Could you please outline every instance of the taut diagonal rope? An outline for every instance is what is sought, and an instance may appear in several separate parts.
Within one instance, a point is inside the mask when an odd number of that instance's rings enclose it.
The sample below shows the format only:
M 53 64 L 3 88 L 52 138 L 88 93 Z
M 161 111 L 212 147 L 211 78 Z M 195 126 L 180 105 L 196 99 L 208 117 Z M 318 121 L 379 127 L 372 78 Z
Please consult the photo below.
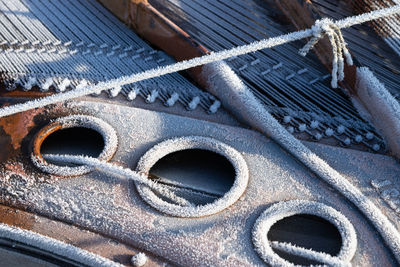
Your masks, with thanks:
M 308 29 L 291 33 L 254 42 L 246 45 L 235 47 L 234 48 L 217 52 L 172 64 L 167 66 L 159 67 L 142 72 L 122 77 L 99 83 L 95 85 L 83 87 L 83 88 L 42 98 L 24 103 L 6 107 L 0 109 L 0 118 L 6 116 L 55 103 L 65 101 L 74 98 L 100 92 L 112 88 L 119 88 L 125 85 L 161 76 L 218 61 L 272 47 L 314 36 L 314 30 Z M 400 5 L 396 5 L 392 7 L 378 10 L 337 21 L 333 23 L 338 29 L 349 27 L 366 22 L 400 13 Z

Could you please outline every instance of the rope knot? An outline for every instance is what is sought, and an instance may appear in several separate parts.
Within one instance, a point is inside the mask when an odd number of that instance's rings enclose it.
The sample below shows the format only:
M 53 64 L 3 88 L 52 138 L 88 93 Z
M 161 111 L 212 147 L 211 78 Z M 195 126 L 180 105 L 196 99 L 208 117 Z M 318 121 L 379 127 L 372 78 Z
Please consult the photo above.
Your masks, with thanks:
M 347 49 L 347 45 L 343 37 L 342 33 L 340 29 L 332 20 L 328 18 L 323 18 L 325 19 L 317 20 L 311 29 L 313 37 L 309 41 L 303 48 L 299 50 L 299 55 L 306 56 L 311 49 L 318 43 L 318 41 L 326 35 L 328 37 L 332 47 L 333 60 L 332 61 L 332 77 L 331 86 L 336 89 L 338 85 L 338 81 L 342 81 L 344 78 L 344 56 L 348 65 L 353 65 L 353 61 L 351 55 Z

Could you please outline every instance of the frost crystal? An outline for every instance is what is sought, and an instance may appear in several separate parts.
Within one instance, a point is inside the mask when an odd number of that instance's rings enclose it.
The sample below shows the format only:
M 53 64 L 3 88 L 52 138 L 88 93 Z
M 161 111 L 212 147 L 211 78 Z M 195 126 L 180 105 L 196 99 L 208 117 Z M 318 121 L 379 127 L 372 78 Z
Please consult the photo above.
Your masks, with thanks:
M 140 267 L 145 265 L 147 261 L 147 256 L 143 253 L 139 253 L 137 254 L 133 256 L 132 255 L 131 261 L 132 265 L 136 267 Z

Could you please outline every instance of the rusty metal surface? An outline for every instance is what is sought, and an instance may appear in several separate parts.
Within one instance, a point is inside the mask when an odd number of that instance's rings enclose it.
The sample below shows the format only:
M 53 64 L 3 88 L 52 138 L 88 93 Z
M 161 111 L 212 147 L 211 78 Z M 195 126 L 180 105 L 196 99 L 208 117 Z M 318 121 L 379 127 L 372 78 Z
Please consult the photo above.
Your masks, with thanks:
M 56 220 L 51 219 L 8 206 L 0 205 L 0 223 L 6 224 L 12 226 L 27 230 L 47 236 L 91 252 L 127 266 L 131 266 L 131 257 L 134 255 L 143 251 L 123 243 L 112 238 L 107 237 L 97 233 L 93 232 Z M 173 266 L 173 265 L 146 252 L 149 258 L 145 266 L 153 267 L 160 266 Z
M 275 202 L 290 199 L 308 199 L 323 202 L 334 207 L 347 216 L 359 228 L 359 246 L 354 261 L 360 264 L 370 264 L 377 259 L 389 265 L 393 263 L 390 254 L 376 235 L 373 228 L 357 210 L 349 206 L 347 201 L 323 183 L 317 181 L 313 174 L 299 164 L 273 142 L 253 131 L 161 113 L 112 104 L 90 101 L 74 101 L 66 105 L 53 106 L 45 111 L 45 118 L 39 114 L 32 116 L 26 127 L 34 122 L 38 126 L 26 131 L 26 136 L 33 136 L 49 123 L 49 118 L 74 114 L 84 114 L 98 117 L 111 124 L 121 138 L 118 151 L 111 161 L 115 164 L 134 169 L 141 156 L 156 144 L 168 138 L 179 136 L 197 135 L 208 136 L 226 143 L 238 150 L 245 157 L 251 176 L 251 180 L 242 199 L 220 213 L 202 218 L 190 219 L 172 217 L 157 211 L 145 203 L 137 193 L 131 182 L 99 172 L 94 172 L 78 177 L 61 179 L 55 176 L 45 174 L 33 167 L 28 154 L 21 152 L 32 147 L 26 143 L 20 148 L 21 154 L 1 164 L 2 179 L 8 177 L 0 194 L 0 201 L 4 204 L 35 212 L 55 220 L 71 222 L 81 228 L 101 233 L 120 242 L 145 249 L 155 255 L 160 255 L 180 265 L 195 265 L 205 262 L 211 265 L 227 266 L 248 265 L 263 265 L 254 250 L 249 238 L 253 223 L 263 207 Z M 399 216 L 397 212 L 387 207 L 370 183 L 378 172 L 391 181 L 395 179 L 398 167 L 394 161 L 388 157 L 355 151 L 327 147 L 315 148 L 329 163 L 342 172 L 377 204 L 394 220 Z M 366 167 L 362 170 L 359 169 L 360 164 Z M 224 245 L 229 237 L 229 246 Z M 227 258 L 222 255 L 232 255 Z
M 37 133 L 33 139 L 33 146 L 32 144 L 33 150 L 33 154 L 37 157 L 39 157 L 42 161 L 43 159 L 43 158 L 40 151 L 43 142 L 48 136 L 57 131 L 63 128 L 63 125 L 59 123 L 55 122 L 53 123 L 51 123 L 43 128 Z
M 23 153 L 27 153 L 26 145 L 30 145 L 33 139 L 35 131 L 36 131 L 51 121 L 55 117 L 61 116 L 67 114 L 66 112 L 62 113 L 58 113 L 59 109 L 63 104 L 56 105 L 53 105 L 43 108 L 36 109 L 21 113 L 19 113 L 6 117 L 0 118 L 0 139 L 5 149 L 2 149 L 0 153 L 1 162 L 4 162 L 11 158 L 14 158 Z M 17 103 L 24 99 L 26 101 L 30 99 L 25 98 L 19 99 L 0 98 L 0 102 L 3 106 Z
M 179 61 L 186 60 L 209 53 L 209 51 L 197 41 L 171 21 L 145 0 L 144 1 L 136 0 L 127 1 L 123 0 L 114 1 L 100 0 L 103 5 L 108 8 L 118 17 L 131 27 L 138 34 L 153 45 L 159 48 Z M 192 69 L 188 70 L 194 80 L 201 85 L 205 85 L 200 75 L 201 67 L 197 67 Z
M 147 266 L 162 266 L 169 263 L 158 255 L 166 256 L 172 261 L 182 265 L 185 261 L 172 253 L 181 249 L 193 257 L 192 264 L 200 261 L 241 265 L 245 261 L 240 258 L 221 256 L 219 251 L 229 251 L 233 249 L 253 263 L 260 263 L 249 241 L 251 224 L 262 207 L 269 203 L 296 197 L 322 201 L 341 209 L 356 224 L 360 226 L 361 244 L 355 262 L 372 264 L 375 258 L 389 265 L 393 263 L 391 255 L 376 236 L 370 224 L 344 200 L 324 184 L 315 183 L 315 177 L 293 160 L 284 152 L 269 140 L 252 131 L 166 114 L 131 108 L 116 101 L 111 104 L 101 99 L 90 99 L 86 102 L 72 101 L 26 112 L 0 119 L 0 173 L 10 172 L 28 179 L 28 185 L 22 184 L 14 191 L 3 188 L 0 192 L 0 202 L 8 206 L 0 206 L 0 222 L 45 234 L 125 264 L 129 264 L 129 257 L 139 251 L 136 247 L 145 248 L 150 258 Z M 145 204 L 138 196 L 130 183 L 111 181 L 107 175 L 95 172 L 84 176 L 64 179 L 43 173 L 33 166 L 30 157 L 33 142 L 33 152 L 40 156 L 40 143 L 50 134 L 62 126 L 48 124 L 52 119 L 78 113 L 100 117 L 110 122 L 124 139 L 113 159 L 113 163 L 133 168 L 142 154 L 156 143 L 168 137 L 193 134 L 209 135 L 234 146 L 246 156 L 253 174 L 252 183 L 242 200 L 220 214 L 196 221 L 173 218 L 157 212 Z M 145 1 L 110 1 L 102 0 L 102 4 L 124 3 L 114 11 L 147 39 L 180 60 L 203 54 L 208 52 Z M 358 159 L 378 163 L 385 174 L 393 180 L 398 169 L 391 159 L 383 156 L 335 148 L 330 152 L 330 147 L 322 149 L 331 162 L 362 188 L 395 222 L 399 216 L 397 211 L 389 208 L 379 194 L 370 185 L 371 174 L 358 169 Z M 0 105 L 7 105 L 49 93 L 34 92 L 0 91 Z M 276 183 L 283 174 L 291 173 L 288 180 L 282 182 L 286 187 Z M 337 153 L 350 160 L 348 164 L 343 164 L 342 156 L 338 161 L 333 156 Z M 158 246 L 159 236 L 166 250 L 160 252 Z M 233 235 L 237 226 L 244 234 Z M 199 249 L 209 249 L 209 254 L 204 255 Z M 265 172 L 272 176 L 274 180 L 263 177 Z M 76 202 L 84 206 L 74 211 Z M 368 244 L 376 245 L 377 250 L 371 249 Z M 195 69 L 192 77 L 198 77 Z M 228 245 L 225 236 L 231 238 Z M 255 194 L 261 198 L 252 199 Z M 49 197 L 38 200 L 39 196 Z M 120 211 L 127 212 L 119 216 Z

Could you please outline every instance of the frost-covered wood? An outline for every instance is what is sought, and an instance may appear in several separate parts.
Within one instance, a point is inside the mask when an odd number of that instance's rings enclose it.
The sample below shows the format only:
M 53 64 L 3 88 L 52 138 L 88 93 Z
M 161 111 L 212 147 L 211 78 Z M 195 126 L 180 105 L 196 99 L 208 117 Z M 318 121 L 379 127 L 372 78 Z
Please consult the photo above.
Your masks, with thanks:
M 366 114 L 366 115 L 378 129 L 382 134 L 386 140 L 390 151 L 400 160 L 400 104 L 386 89 L 384 85 L 376 78 L 372 71 L 365 67 L 357 68 L 357 80 L 356 87 L 358 99 L 362 102 L 363 106 L 370 115 Z

